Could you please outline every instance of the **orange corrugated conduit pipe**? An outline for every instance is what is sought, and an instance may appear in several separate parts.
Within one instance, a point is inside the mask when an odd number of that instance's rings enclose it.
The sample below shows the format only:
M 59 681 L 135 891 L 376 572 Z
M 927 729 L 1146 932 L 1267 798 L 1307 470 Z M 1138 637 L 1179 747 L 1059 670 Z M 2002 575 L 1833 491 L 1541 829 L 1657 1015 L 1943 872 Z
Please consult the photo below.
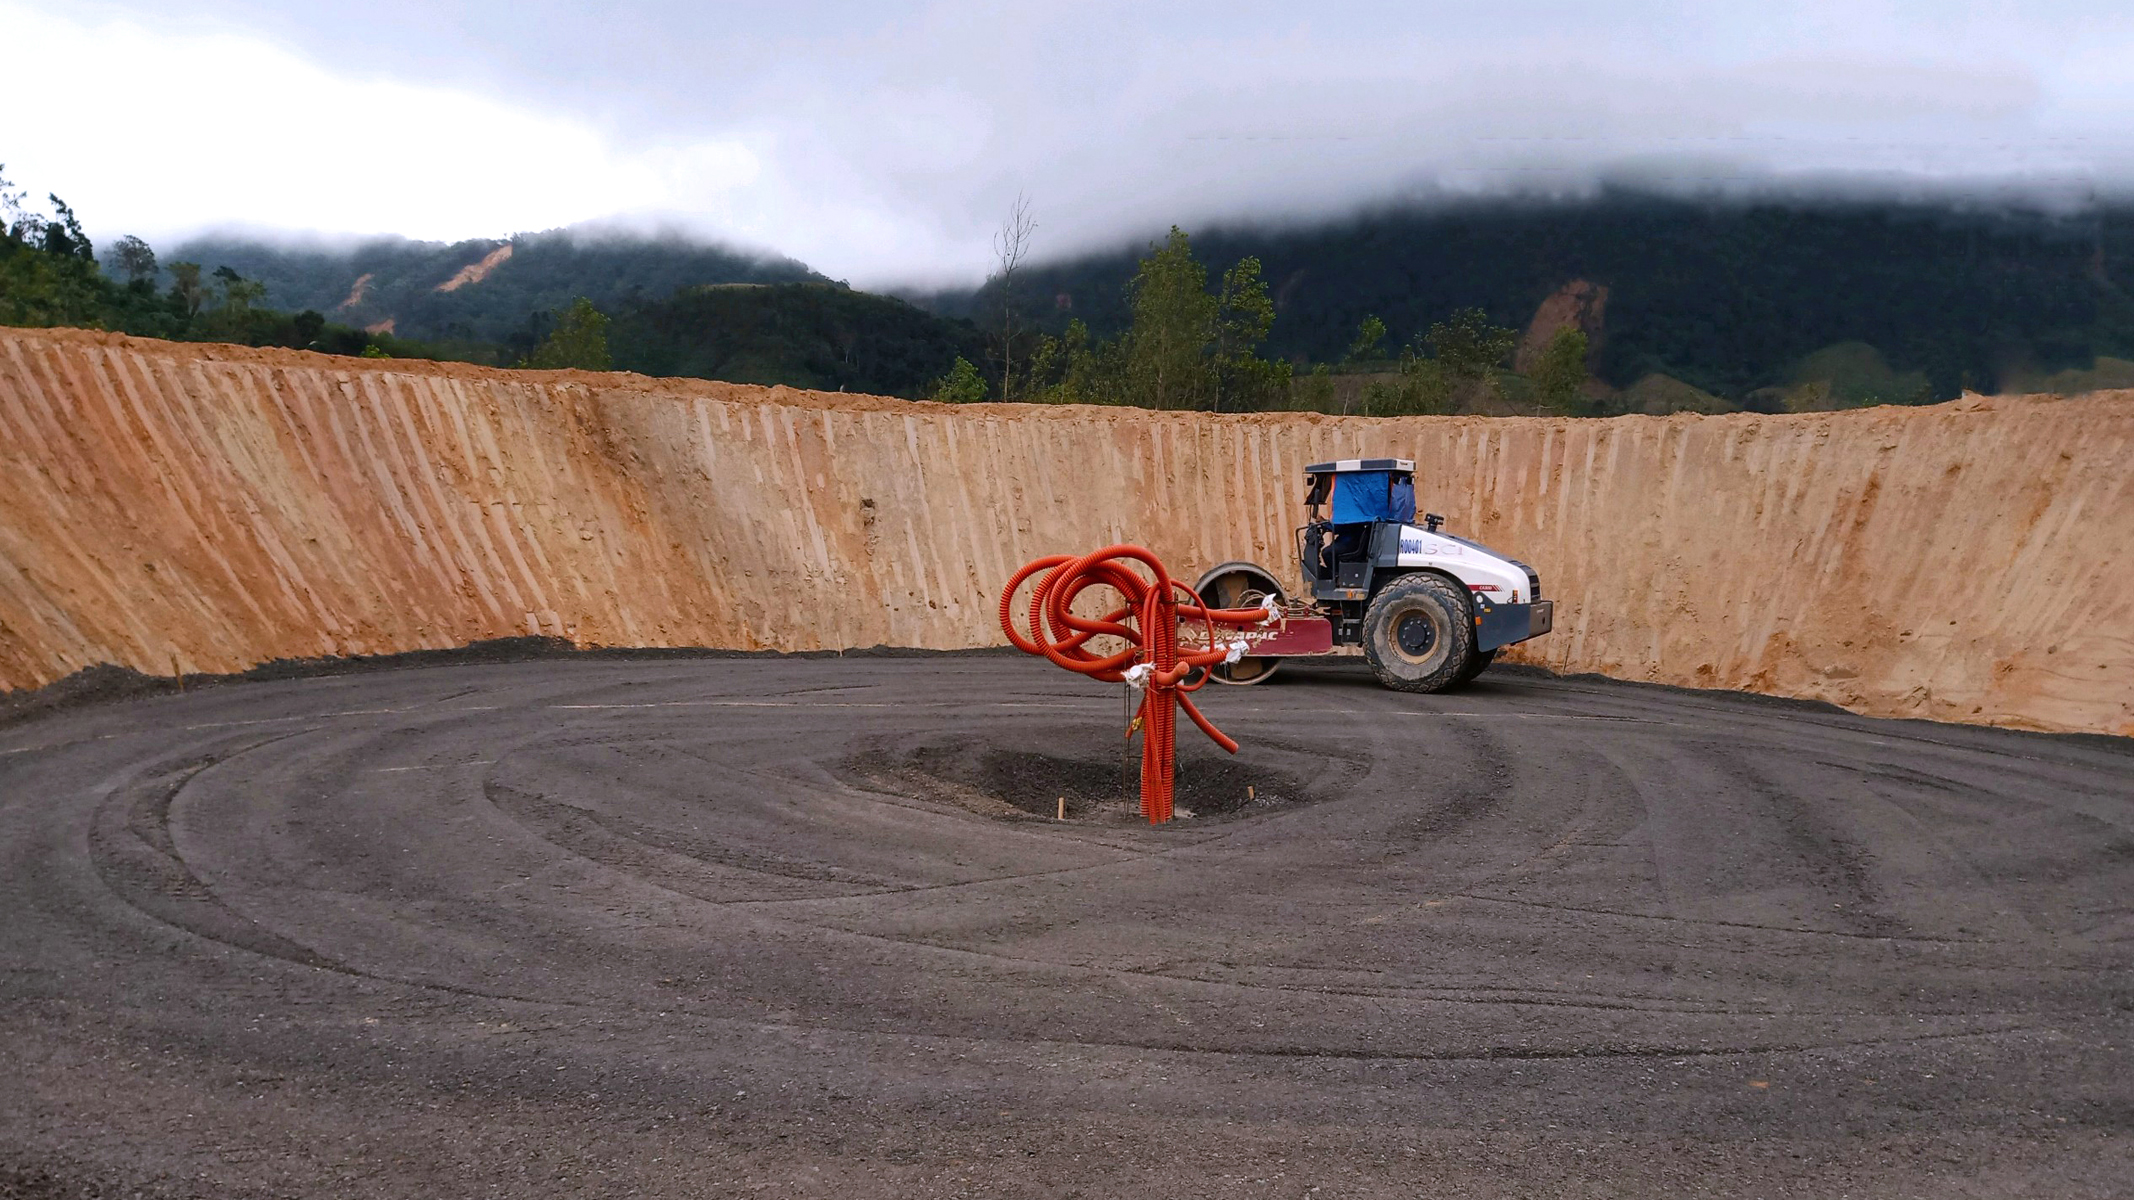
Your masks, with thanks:
M 1243 643 L 1234 648 L 1217 643 L 1216 626 L 1256 625 L 1270 618 L 1267 609 L 1207 609 L 1194 589 L 1171 577 L 1159 559 L 1141 546 L 1113 545 L 1081 557 L 1053 555 L 1036 559 L 1016 572 L 1001 593 L 999 622 L 1015 647 L 1101 681 L 1131 684 L 1143 694 L 1128 736 L 1138 727 L 1142 735 L 1141 809 L 1152 825 L 1169 821 L 1173 814 L 1176 712 L 1179 707 L 1208 737 L 1233 754 L 1239 745 L 1212 725 L 1188 696 L 1206 683 L 1206 677 L 1187 685 L 1190 673 L 1236 657 Z M 1084 591 L 1102 586 L 1117 592 L 1126 603 L 1096 618 L 1075 615 L 1073 605 Z M 1207 630 L 1205 649 L 1179 652 L 1179 621 L 1201 621 Z M 1029 600 L 1027 633 L 1016 623 L 1012 600 L 1022 583 L 1038 575 Z M 1086 649 L 1092 639 L 1107 635 L 1123 639 L 1126 649 L 1100 657 Z

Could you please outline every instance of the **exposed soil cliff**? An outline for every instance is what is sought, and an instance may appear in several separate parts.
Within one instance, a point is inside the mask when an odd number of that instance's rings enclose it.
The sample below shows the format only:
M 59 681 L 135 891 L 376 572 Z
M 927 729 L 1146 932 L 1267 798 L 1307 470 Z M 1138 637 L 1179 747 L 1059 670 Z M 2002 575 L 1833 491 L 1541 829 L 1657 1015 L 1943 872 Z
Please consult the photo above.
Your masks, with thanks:
M 587 644 L 755 647 L 967 646 L 996 643 L 994 588 L 1030 556 L 1141 539 L 1184 573 L 1236 556 L 1276 564 L 1288 576 L 1305 462 L 1391 452 L 1418 459 L 1420 501 L 1460 531 L 1526 558 L 1559 604 L 1556 633 L 1523 647 L 1527 659 L 1556 669 L 1826 699 L 1863 712 L 2134 735 L 2134 392 L 2065 401 L 1972 398 L 1951 405 L 1779 416 L 1559 419 L 1224 416 L 1008 405 L 958 407 L 626 375 L 530 372 L 163 343 L 74 331 L 0 331 L 0 686 L 37 686 L 99 661 L 155 672 L 238 670 L 264 659 L 443 647 L 506 634 L 558 634 Z
M 1539 363 L 1554 337 L 1565 328 L 1577 328 L 1589 338 L 1588 362 L 1597 351 L 1605 328 L 1605 316 L 1609 288 L 1584 280 L 1574 280 L 1560 287 L 1541 303 L 1517 344 L 1513 369 L 1523 374 L 1531 373 Z

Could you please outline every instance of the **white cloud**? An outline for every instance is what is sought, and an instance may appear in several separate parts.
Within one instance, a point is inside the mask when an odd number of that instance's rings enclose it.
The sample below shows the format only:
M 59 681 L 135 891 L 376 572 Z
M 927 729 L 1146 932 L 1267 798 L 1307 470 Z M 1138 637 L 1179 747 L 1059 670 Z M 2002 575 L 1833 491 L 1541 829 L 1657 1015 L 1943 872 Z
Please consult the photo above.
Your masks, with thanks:
M 9 122 L 0 157 L 24 183 L 65 193 L 97 230 L 172 231 L 229 223 L 449 238 L 487 236 L 605 217 L 638 218 L 777 249 L 860 284 L 971 281 L 988 267 L 990 233 L 1018 191 L 1037 204 L 1040 255 L 1056 255 L 1215 220 L 1318 218 L 1402 194 L 1577 191 L 1620 172 L 1675 186 L 2052 194 L 2057 200 L 2134 188 L 2134 9 L 2112 0 L 1762 0 L 1752 7 L 1690 0 L 1232 0 L 921 0 L 783 0 L 777 5 L 702 4 L 701 0 L 306 0 L 0 0 L 0 27 L 21 43 L 11 95 L 44 97 L 52 117 Z
M 9 31 L 10 91 L 17 106 L 0 141 L 0 159 L 19 186 L 62 194 L 94 230 L 164 236 L 214 226 L 250 226 L 451 239 L 547 228 L 647 207 L 713 210 L 763 177 L 756 151 L 739 138 L 681 141 L 634 154 L 619 153 L 591 123 L 441 86 L 338 74 L 260 38 L 236 32 L 170 33 L 122 19 L 79 21 L 0 3 L 0 27 Z

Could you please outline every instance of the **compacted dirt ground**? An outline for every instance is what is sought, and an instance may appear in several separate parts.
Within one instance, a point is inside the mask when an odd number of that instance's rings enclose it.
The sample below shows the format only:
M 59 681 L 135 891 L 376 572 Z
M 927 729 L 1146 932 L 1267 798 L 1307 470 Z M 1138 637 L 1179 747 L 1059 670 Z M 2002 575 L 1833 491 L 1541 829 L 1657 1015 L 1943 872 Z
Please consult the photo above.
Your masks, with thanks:
M 1462 694 L 1419 698 L 1382 691 L 1358 668 L 1291 669 L 1277 684 L 1208 695 L 1215 721 L 1246 744 L 1233 761 L 1182 731 L 1185 819 L 1158 830 L 1134 823 L 1120 784 L 1120 695 L 1022 658 L 556 661 L 430 668 L 232 686 L 70 709 L 0 730 L 0 1196 L 1384 1196 L 2116 1196 L 2134 1188 L 2134 759 L 2125 743 L 1856 718 L 1822 708 L 1497 672 Z

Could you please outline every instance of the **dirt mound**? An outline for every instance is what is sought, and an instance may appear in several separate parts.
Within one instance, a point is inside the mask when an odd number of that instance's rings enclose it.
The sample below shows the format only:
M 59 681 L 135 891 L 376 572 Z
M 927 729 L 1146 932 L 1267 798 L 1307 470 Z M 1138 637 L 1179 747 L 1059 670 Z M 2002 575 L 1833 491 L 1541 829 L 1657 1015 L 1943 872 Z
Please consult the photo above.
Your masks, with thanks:
M 1511 656 L 1557 670 L 1820 699 L 1862 712 L 2128 735 L 2134 721 L 2134 505 L 2123 464 L 2134 459 L 2134 392 L 2061 401 L 1977 398 L 1940 406 L 1779 415 L 1364 419 L 1288 413 L 1233 416 L 1065 406 L 945 405 L 621 374 L 537 372 L 150 341 L 71 331 L 0 330 L 0 687 L 34 687 L 102 662 L 155 675 L 240 672 L 262 661 L 442 649 L 505 636 L 560 637 L 579 645 L 814 651 L 878 645 L 941 649 L 997 645 L 993 588 L 1030 557 L 1140 539 L 1185 575 L 1232 558 L 1256 559 L 1289 577 L 1301 468 L 1313 460 L 1394 453 L 1418 460 L 1418 499 L 1458 531 L 1532 562 L 1558 605 L 1556 631 Z

